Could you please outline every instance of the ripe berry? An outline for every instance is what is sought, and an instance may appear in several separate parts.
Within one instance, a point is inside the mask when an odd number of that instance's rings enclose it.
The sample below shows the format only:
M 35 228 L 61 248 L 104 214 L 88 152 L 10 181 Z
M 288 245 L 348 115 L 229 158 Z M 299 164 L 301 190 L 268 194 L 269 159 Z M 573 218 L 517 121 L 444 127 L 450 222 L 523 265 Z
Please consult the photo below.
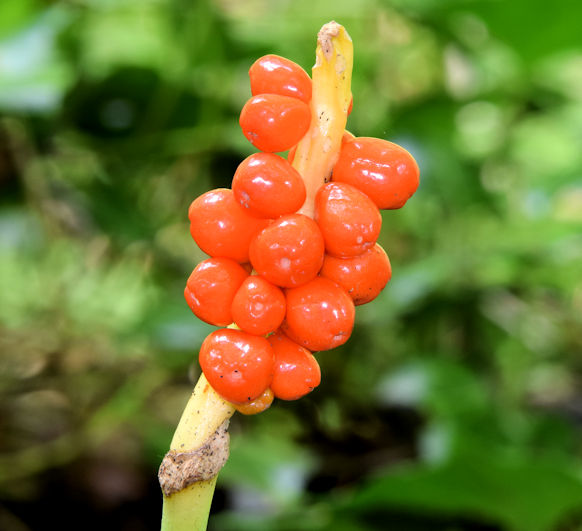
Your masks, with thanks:
M 271 388 L 276 397 L 283 400 L 295 400 L 307 394 L 320 384 L 321 374 L 318 362 L 308 350 L 290 339 L 281 332 L 269 336 L 268 340 L 272 347 L 275 355 L 274 372 Z
M 340 257 L 349 257 L 361 254 L 374 245 L 380 233 L 382 219 L 378 209 L 371 199 L 354 187 L 344 183 L 330 182 L 319 188 L 315 200 L 315 219 L 319 226 L 324 237 L 326 250 L 329 254 Z
M 205 193 L 194 200 L 189 209 L 190 231 L 193 238 L 201 249 L 210 256 L 230 258 L 241 263 L 249 261 L 248 248 L 251 239 L 267 224 L 267 220 L 258 219 L 251 216 L 236 202 L 231 189 L 217 189 Z
M 256 335 L 265 335 L 274 331 L 279 327 L 285 316 L 285 297 L 281 289 L 259 276 L 250 276 L 243 281 L 232 300 L 231 312 L 233 320 L 238 327 L 247 332 Z
M 267 55 L 258 59 L 250 68 L 249 73 L 252 95 L 267 94 L 276 94 L 293 97 L 309 103 L 311 97 L 312 87 L 311 80 L 307 73 L 297 64 L 285 58 L 275 55 Z
M 208 381 L 215 391 L 228 401 L 235 403 L 243 403 L 251 401 L 259 397 L 270 385 L 273 375 L 274 354 L 271 346 L 265 338 L 251 335 L 239 330 L 231 329 L 222 329 L 211 333 L 204 341 L 200 350 L 199 359 L 201 367 Z
M 239 404 L 234 405 L 235 409 L 241 413 L 245 415 L 254 415 L 260 413 L 264 411 L 270 407 L 274 399 L 274 395 L 273 391 L 268 387 L 259 397 L 247 403 Z
M 196 316 L 207 323 L 217 326 L 226 326 L 232 323 L 231 305 L 237 291 L 248 274 L 239 264 L 232 260 L 224 258 L 209 258 L 200 263 L 193 271 L 188 279 L 184 294 L 187 303 Z
M 378 138 L 360 137 L 342 145 L 339 158 L 333 170 L 332 180 L 336 182 L 343 182 L 354 186 L 369 196 L 380 209 L 396 209 L 402 207 L 418 188 L 419 182 L 419 169 L 413 157 L 403 148 L 393 143 Z
M 239 122 L 245 137 L 256 147 L 262 151 L 269 152 L 278 152 L 288 150 L 302 138 L 309 128 L 311 117 L 311 111 L 307 104 L 295 98 L 273 94 L 263 94 L 251 97 L 244 106 L 241 112 Z
M 351 334 L 353 328 L 355 316 L 355 309 L 353 301 L 343 288 L 327 278 L 318 277 L 307 283 L 298 287 L 286 290 L 286 299 L 287 307 L 286 318 L 281 327 L 285 334 L 294 341 L 312 351 L 319 351 L 332 349 L 346 342 Z
M 288 161 L 277 155 L 270 153 L 255 153 L 244 160 L 238 167 L 233 178 L 232 187 L 235 198 L 251 215 L 262 218 L 276 218 L 282 215 L 294 213 L 303 205 L 306 196 L 305 185 L 300 175 L 291 165 Z
M 372 248 L 360 255 L 344 259 L 326 255 L 324 259 L 324 263 L 320 273 L 321 276 L 331 279 L 344 288 L 353 300 L 356 306 L 370 302 L 377 297 L 391 278 L 391 267 L 388 257 L 383 249 L 378 243 Z
M 250 247 L 250 260 L 257 273 L 272 283 L 282 287 L 292 287 L 300 285 L 315 278 L 323 263 L 324 249 L 324 241 L 320 230 L 316 223 L 310 218 L 301 214 L 290 214 L 277 219 L 259 233 L 252 241 Z

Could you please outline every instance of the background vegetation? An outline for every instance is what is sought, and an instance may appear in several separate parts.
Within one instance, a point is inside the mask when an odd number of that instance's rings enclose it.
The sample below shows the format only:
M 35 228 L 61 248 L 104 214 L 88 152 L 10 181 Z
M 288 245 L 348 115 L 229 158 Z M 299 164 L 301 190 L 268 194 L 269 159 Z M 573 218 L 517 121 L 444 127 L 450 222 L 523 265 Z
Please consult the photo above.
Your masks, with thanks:
M 0 529 L 13 531 L 44 528 L 158 530 L 161 502 L 155 474 L 197 375 L 196 351 L 210 328 L 195 319 L 181 297 L 186 277 L 202 256 L 189 237 L 186 213 L 190 201 L 209 188 L 228 185 L 237 164 L 252 151 L 239 130 L 236 116 L 249 94 L 247 70 L 264 53 L 282 54 L 309 69 L 313 62 L 316 31 L 331 18 L 345 25 L 355 42 L 354 109 L 348 125 L 356 135 L 383 137 L 402 144 L 415 155 L 422 170 L 420 190 L 402 211 L 386 212 L 381 241 L 391 258 L 395 276 L 379 300 L 358 310 L 356 333 L 345 347 L 318 355 L 324 378 L 319 390 L 297 403 L 279 403 L 259 417 L 232 420 L 232 456 L 220 477 L 211 523 L 212 530 L 456 530 L 565 531 L 582 529 L 582 69 L 581 4 L 574 2 L 459 0 L 337 0 L 333 2 L 248 0 L 3 0 L 0 4 Z

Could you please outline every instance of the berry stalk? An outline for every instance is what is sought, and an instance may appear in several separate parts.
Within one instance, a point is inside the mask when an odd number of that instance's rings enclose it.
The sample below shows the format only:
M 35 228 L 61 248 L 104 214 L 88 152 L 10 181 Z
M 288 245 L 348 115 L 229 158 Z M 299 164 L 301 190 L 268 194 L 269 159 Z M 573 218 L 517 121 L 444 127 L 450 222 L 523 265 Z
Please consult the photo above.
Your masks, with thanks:
M 206 529 L 211 504 L 218 472 L 228 457 L 228 420 L 235 411 L 234 407 L 215 392 L 202 373 L 182 415 L 167 453 L 159 469 L 159 479 L 163 494 L 163 509 L 161 527 L 161 531 L 194 531 Z
M 206 529 L 210 507 L 218 473 L 228 457 L 228 420 L 235 411 L 234 406 L 219 396 L 209 384 L 205 376 L 201 375 L 181 418 L 171 443 L 170 450 L 166 455 L 160 467 L 159 478 L 163 493 L 162 531 L 193 531 Z M 312 70 L 311 122 L 308 131 L 298 144 L 293 165 L 303 179 L 306 187 L 306 199 L 299 212 L 313 218 L 315 195 L 320 186 L 327 181 L 338 158 L 351 100 L 351 79 L 353 55 L 352 41 L 344 28 L 335 22 L 330 22 L 322 27 L 318 35 L 315 64 Z
M 293 163 L 294 168 L 302 175 L 306 189 L 306 200 L 299 212 L 313 218 L 315 195 L 320 186 L 328 181 L 338 157 L 347 120 L 348 110 L 351 100 L 351 82 L 353 59 L 353 45 L 349 35 L 343 26 L 333 21 L 324 25 L 318 33 L 316 53 L 316 62 L 312 70 L 311 124 L 307 133 L 298 144 Z

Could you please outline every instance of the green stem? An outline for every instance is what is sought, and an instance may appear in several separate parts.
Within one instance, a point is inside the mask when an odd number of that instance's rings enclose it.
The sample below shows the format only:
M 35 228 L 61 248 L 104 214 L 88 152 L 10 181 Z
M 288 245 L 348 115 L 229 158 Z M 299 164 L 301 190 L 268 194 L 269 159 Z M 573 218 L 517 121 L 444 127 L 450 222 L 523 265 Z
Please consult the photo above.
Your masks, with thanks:
M 163 503 L 163 509 L 161 527 L 161 531 L 202 531 L 206 530 L 217 477 L 215 476 L 212 480 L 197 482 L 169 497 L 164 496 Z
M 218 472 L 223 462 L 212 462 L 218 452 L 213 451 L 201 452 L 213 441 L 218 430 L 231 417 L 235 410 L 233 406 L 218 395 L 212 388 L 202 374 L 187 404 L 176 430 L 170 446 L 170 450 L 160 468 L 160 482 L 164 493 L 161 531 L 202 531 L 206 529 L 210 509 Z M 186 456 L 185 463 L 197 465 L 192 469 L 179 464 L 174 468 L 164 466 L 168 458 Z M 224 462 L 228 454 L 228 439 L 224 438 L 217 444 L 222 444 L 221 451 L 225 452 Z M 179 462 L 177 458 L 172 462 Z

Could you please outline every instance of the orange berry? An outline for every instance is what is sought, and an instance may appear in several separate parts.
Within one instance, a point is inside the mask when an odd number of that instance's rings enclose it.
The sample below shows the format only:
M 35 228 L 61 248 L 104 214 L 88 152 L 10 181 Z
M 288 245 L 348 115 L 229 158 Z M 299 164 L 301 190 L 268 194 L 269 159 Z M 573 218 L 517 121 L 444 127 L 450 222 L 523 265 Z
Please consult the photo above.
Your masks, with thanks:
M 324 237 L 326 250 L 329 254 L 340 257 L 349 257 L 361 254 L 374 245 L 380 233 L 382 219 L 378 208 L 368 197 L 353 186 L 343 183 L 330 182 L 320 187 L 315 197 L 315 219 L 319 226 Z
M 360 255 L 349 258 L 339 258 L 328 255 L 325 256 L 320 275 L 332 280 L 341 286 L 352 298 L 356 306 L 370 302 L 377 297 L 391 278 L 391 267 L 389 259 L 384 250 L 379 244 L 375 244 L 372 248 Z
M 311 111 L 307 104 L 295 98 L 273 94 L 262 94 L 250 98 L 244 106 L 241 112 L 239 122 L 245 137 L 256 147 L 262 151 L 269 152 L 279 152 L 288 150 L 302 138 L 309 128 L 311 119 Z
M 285 297 L 281 289 L 259 276 L 249 276 L 242 282 L 232 301 L 231 311 L 234 322 L 242 330 L 255 335 L 265 335 L 274 331 L 279 327 L 285 316 Z
M 255 153 L 244 160 L 238 167 L 233 178 L 232 187 L 235 198 L 251 215 L 262 218 L 276 218 L 282 215 L 294 213 L 303 205 L 306 195 L 305 186 L 300 174 L 294 169 L 288 161 L 281 157 L 272 153 Z
M 250 216 L 238 203 L 230 189 L 217 189 L 205 193 L 193 201 L 189 209 L 190 229 L 191 235 L 202 251 L 211 256 L 229 258 L 241 263 L 249 261 L 248 249 L 250 241 L 261 229 L 267 225 L 268 221 Z
M 228 401 L 235 403 L 245 403 L 256 399 L 269 387 L 273 376 L 274 353 L 269 343 L 265 338 L 248 334 L 240 330 L 230 329 L 222 329 L 211 333 L 204 341 L 200 349 L 199 360 L 202 369 L 208 381 L 215 391 Z
M 239 404 L 233 404 L 236 410 L 245 415 L 254 415 L 260 413 L 264 411 L 270 407 L 274 399 L 274 395 L 273 391 L 268 387 L 259 397 L 247 403 Z
M 347 341 L 352 332 L 355 316 L 355 309 L 353 301 L 343 288 L 327 278 L 318 277 L 307 283 L 297 287 L 286 290 L 286 300 L 287 306 L 286 317 L 281 328 L 292 340 L 312 351 L 328 350 L 341 345 Z
M 294 97 L 307 103 L 311 100 L 312 86 L 311 79 L 304 69 L 297 64 L 290 60 L 279 56 L 270 54 L 260 58 L 249 68 L 249 73 L 252 96 L 266 93 Z
M 321 374 L 319 365 L 313 355 L 305 348 L 291 340 L 279 331 L 268 338 L 274 352 L 274 373 L 271 388 L 276 397 L 283 400 L 295 400 L 307 394 L 320 384 Z
M 402 147 L 382 139 L 366 137 L 359 137 L 342 145 L 338 160 L 333 170 L 332 180 L 336 182 L 343 182 L 354 186 L 369 196 L 380 209 L 396 209 L 402 207 L 418 188 L 419 182 L 419 169 L 413 157 Z
M 186 301 L 195 315 L 203 321 L 216 326 L 226 326 L 232 323 L 231 305 L 237 291 L 248 274 L 239 264 L 232 260 L 224 258 L 209 258 L 198 264 L 189 277 L 184 293 Z
M 324 250 L 324 241 L 320 229 L 312 219 L 302 214 L 290 214 L 277 219 L 259 233 L 252 241 L 250 247 L 250 256 L 252 264 L 257 273 L 275 285 L 283 287 L 294 287 L 309 281 L 315 277 L 320 269 L 323 262 Z

